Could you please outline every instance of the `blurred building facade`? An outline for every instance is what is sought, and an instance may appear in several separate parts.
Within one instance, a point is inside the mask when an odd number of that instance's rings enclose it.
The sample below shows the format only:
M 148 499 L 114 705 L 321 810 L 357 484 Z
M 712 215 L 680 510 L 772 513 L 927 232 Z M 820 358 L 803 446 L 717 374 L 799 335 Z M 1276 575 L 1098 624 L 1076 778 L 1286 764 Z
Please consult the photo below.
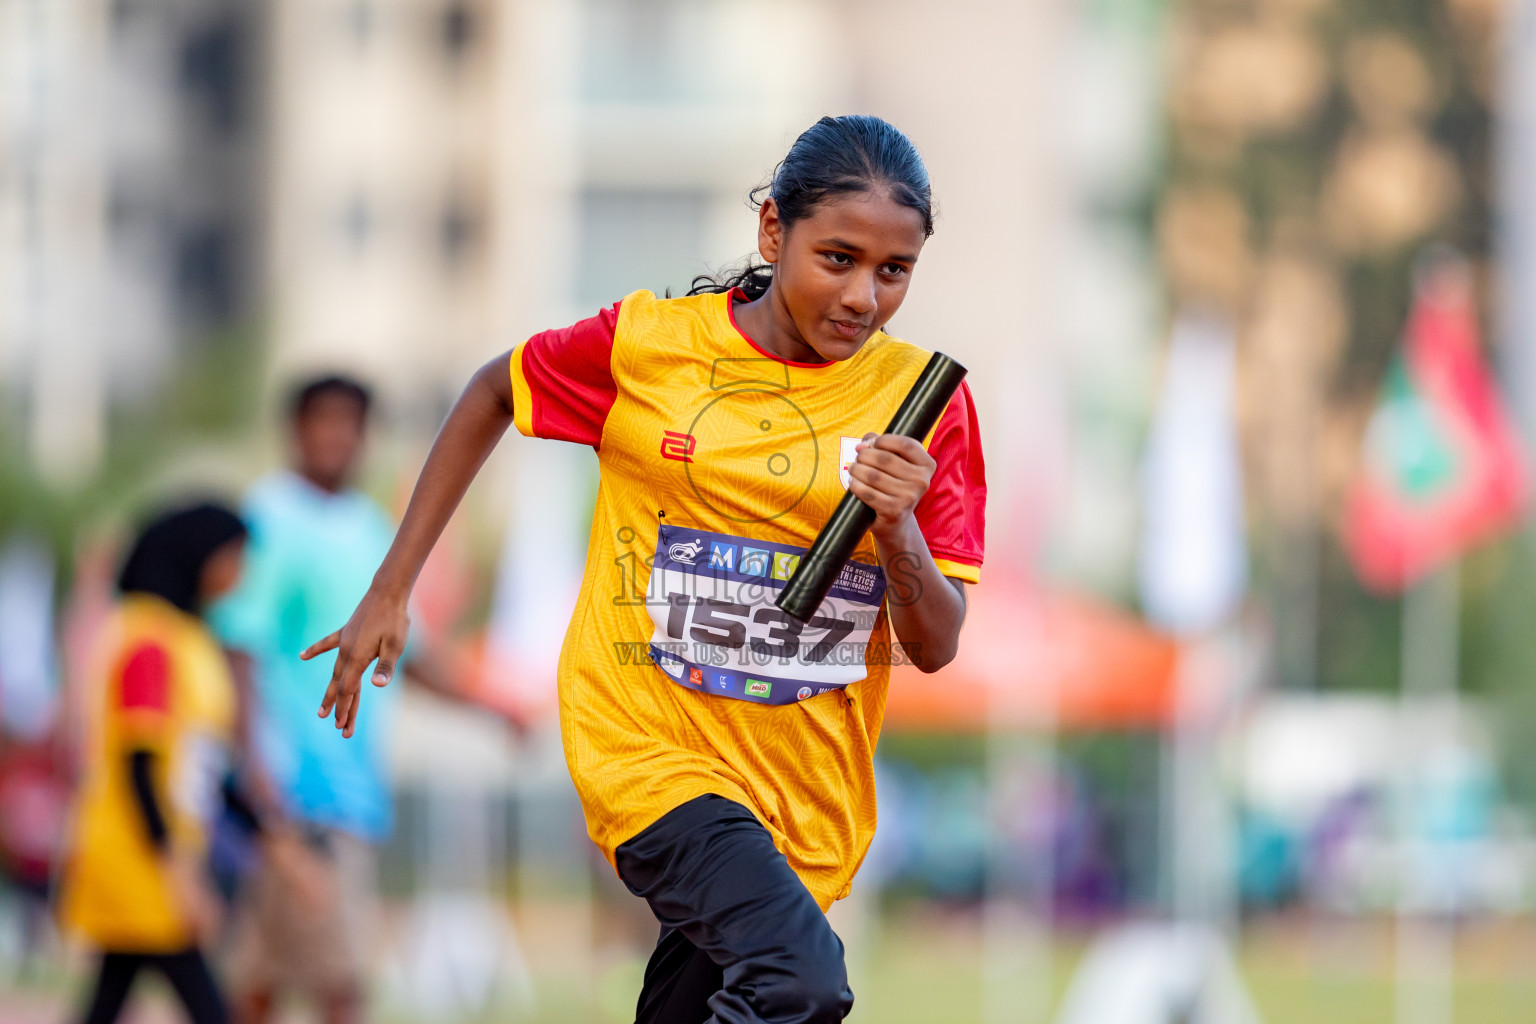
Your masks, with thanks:
M 262 5 L 225 0 L 8 0 L 0 5 L 0 312 L 0 381 L 36 464 L 53 479 L 70 480 L 90 471 L 102 452 L 108 405 L 115 398 L 143 398 L 186 346 L 253 315 L 261 295 L 261 99 Z
M 681 293 L 695 274 L 745 255 L 755 236 L 743 199 L 801 127 L 845 90 L 809 72 L 821 60 L 788 42 L 816 36 L 817 3 L 784 4 L 767 23 L 748 4 L 603 0 L 495 3 L 433 0 L 316 3 L 283 0 L 274 6 L 269 246 L 276 365 L 347 364 L 364 367 L 397 395 L 456 389 L 473 366 L 537 329 L 583 317 L 640 286 Z M 798 63 L 778 82 L 764 62 L 773 50 L 795 53 Z
M 271 283 L 271 337 L 279 374 L 317 367 L 344 368 L 408 386 L 458 369 L 461 353 L 483 347 L 489 334 L 496 144 L 497 4 L 438 0 L 395 2 L 277 0 L 272 5 L 270 143 L 265 162 L 269 190 L 264 235 Z
M 358 364 L 430 427 L 476 364 L 537 330 L 589 315 L 638 287 L 681 294 L 695 275 L 739 262 L 756 244 L 747 190 L 764 181 L 799 132 L 824 112 L 876 111 L 910 132 L 929 162 L 939 203 L 938 228 L 894 332 L 955 355 L 971 367 L 990 458 L 996 562 L 1022 571 L 1048 556 L 1050 572 L 1129 595 L 1136 525 L 1134 468 L 1161 322 L 1150 252 L 1133 213 L 1152 187 L 1159 90 L 1156 15 L 1136 6 L 1015 5 L 988 0 L 895 6 L 803 0 L 775 5 L 772 18 L 746 0 L 558 0 L 494 3 L 336 2 L 278 4 L 274 30 L 270 273 L 276 366 Z M 890 53 L 921 54 L 921 66 L 893 65 Z
M 0 0 L 0 73 L 8 77 L 0 114 L 0 378 L 25 410 L 34 461 L 67 477 L 97 460 L 111 402 L 152 394 L 185 351 L 224 326 L 242 325 L 265 352 L 269 388 L 312 369 L 353 369 L 378 384 L 414 435 L 431 429 L 474 366 L 536 330 L 587 315 L 638 287 L 681 293 L 695 275 L 737 262 L 754 249 L 756 220 L 745 199 L 808 124 L 825 112 L 875 111 L 909 131 L 931 165 L 940 216 L 911 299 L 891 330 L 970 365 L 990 455 L 997 557 L 1021 570 L 1046 556 L 1053 572 L 1128 595 L 1135 533 L 1134 465 L 1160 317 L 1150 254 L 1129 211 L 1147 191 L 1156 145 L 1158 16 L 1132 4 L 1019 6 L 991 0 L 943 5 L 789 0 L 766 12 L 745 0 Z

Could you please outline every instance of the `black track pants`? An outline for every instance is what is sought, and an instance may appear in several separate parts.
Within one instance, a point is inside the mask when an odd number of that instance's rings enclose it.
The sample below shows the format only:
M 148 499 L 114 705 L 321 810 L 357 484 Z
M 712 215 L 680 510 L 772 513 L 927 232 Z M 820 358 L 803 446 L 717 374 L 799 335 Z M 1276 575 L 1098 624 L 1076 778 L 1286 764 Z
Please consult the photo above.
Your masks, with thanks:
M 772 843 L 771 837 L 748 809 L 726 798 L 707 794 L 681 805 L 616 849 L 619 875 L 630 890 L 648 901 L 663 930 L 648 966 L 637 1010 L 637 1024 L 828 1024 L 843 1020 L 854 1002 L 847 983 L 842 944 L 810 893 Z
M 191 1024 L 227 1024 L 228 1016 L 225 1003 L 201 953 L 194 949 L 170 954 L 148 954 L 109 952 L 103 954 L 90 1004 L 83 1018 L 84 1024 L 115 1024 L 135 979 L 142 968 L 148 967 L 156 970 L 169 982 L 187 1011 Z

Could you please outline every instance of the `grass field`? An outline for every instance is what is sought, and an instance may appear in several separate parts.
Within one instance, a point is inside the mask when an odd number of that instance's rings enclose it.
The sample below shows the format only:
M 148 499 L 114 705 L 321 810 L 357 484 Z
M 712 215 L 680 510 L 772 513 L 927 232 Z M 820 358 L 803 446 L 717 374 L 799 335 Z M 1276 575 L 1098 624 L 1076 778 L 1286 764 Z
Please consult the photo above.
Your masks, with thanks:
M 885 915 L 862 937 L 850 942 L 850 960 L 858 1001 L 851 1020 L 855 1024 L 969 1024 L 986 1020 L 1047 1024 L 1092 934 L 1085 930 L 1055 936 L 1045 957 L 1018 950 L 991 962 L 1001 966 L 991 990 L 1001 1013 L 984 1015 L 983 964 L 987 962 L 980 923 L 975 913 L 913 908 Z M 1263 922 L 1246 928 L 1238 953 L 1242 972 L 1265 1024 L 1393 1024 L 1392 932 L 1387 922 L 1320 922 L 1298 918 Z M 472 1020 L 532 1024 L 623 1024 L 630 1019 L 643 968 L 643 931 L 628 920 L 593 924 L 566 906 L 552 905 L 524 910 L 516 916 L 535 986 L 531 1007 L 509 1000 Z M 1527 1024 L 1536 1019 L 1536 921 L 1528 918 L 1464 926 L 1456 940 L 1457 975 L 1453 989 L 1455 1024 Z M 8 1024 L 55 1024 L 67 1017 L 80 981 L 77 970 L 57 968 L 20 987 L 0 992 L 0 1020 Z M 180 1019 L 159 991 L 147 985 L 124 1024 L 172 1024 Z M 427 1018 L 407 1012 L 382 995 L 379 1018 L 392 1024 L 421 1024 Z
M 850 941 L 850 964 L 857 996 L 853 1024 L 980 1024 L 994 1020 L 1030 1024 L 1049 1022 L 1093 933 L 1083 929 L 1056 936 L 1044 958 L 1017 949 L 1017 965 L 1010 970 L 1004 953 L 1002 978 L 992 988 L 1000 1014 L 984 1014 L 982 927 L 976 914 L 917 908 L 886 915 L 861 942 Z M 1243 977 L 1265 1024 L 1394 1024 L 1393 934 L 1389 921 L 1319 921 L 1297 918 L 1269 921 L 1246 928 L 1238 954 Z M 1456 1024 L 1529 1024 L 1536 1019 L 1536 921 L 1528 918 L 1467 925 L 1456 939 L 1457 975 L 1452 989 Z M 586 981 L 569 973 L 570 960 L 540 960 L 543 955 L 558 954 L 559 939 L 529 951 L 540 980 L 537 1005 L 531 1014 L 504 1013 L 487 1019 L 552 1024 L 599 1020 L 619 1024 L 630 1020 L 644 964 L 636 949 L 611 946 L 596 955 Z M 559 931 L 546 925 L 536 930 L 548 940 Z
M 1265 1024 L 1390 1024 L 1395 1019 L 1390 929 L 1378 923 L 1319 926 L 1297 920 L 1249 928 L 1239 951 L 1240 969 Z M 916 1024 L 921 1021 L 982 1022 L 981 944 L 976 926 L 916 916 L 884 929 L 870 957 L 863 1014 L 849 1019 L 888 1024 Z M 1455 1024 L 1526 1024 L 1536 1019 L 1536 923 L 1526 922 L 1470 929 L 1458 942 L 1459 972 L 1454 989 Z M 1049 981 L 1053 1011 L 1005 1018 L 1022 1022 L 1049 1021 L 1087 943 L 1087 936 L 1060 937 L 1052 946 Z

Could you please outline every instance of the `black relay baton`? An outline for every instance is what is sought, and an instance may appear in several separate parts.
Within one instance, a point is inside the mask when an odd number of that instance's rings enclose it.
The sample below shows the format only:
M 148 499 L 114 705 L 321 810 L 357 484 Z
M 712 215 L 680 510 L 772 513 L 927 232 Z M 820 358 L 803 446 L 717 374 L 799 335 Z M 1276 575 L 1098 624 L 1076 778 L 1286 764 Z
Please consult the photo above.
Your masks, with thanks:
M 813 616 L 837 579 L 847 560 L 876 519 L 876 512 L 856 497 L 850 489 L 843 497 L 829 520 L 798 564 L 796 570 L 778 597 L 777 607 L 803 624 Z M 935 352 L 931 357 L 884 432 L 922 441 L 932 429 L 966 374 L 966 368 L 944 354 Z

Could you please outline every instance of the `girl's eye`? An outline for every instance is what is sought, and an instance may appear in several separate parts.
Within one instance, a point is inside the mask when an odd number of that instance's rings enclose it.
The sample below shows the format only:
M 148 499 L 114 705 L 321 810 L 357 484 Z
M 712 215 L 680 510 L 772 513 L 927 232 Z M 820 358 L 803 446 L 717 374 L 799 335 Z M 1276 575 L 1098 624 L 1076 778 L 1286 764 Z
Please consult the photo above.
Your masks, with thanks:
M 887 276 L 898 277 L 906 272 L 906 268 L 898 264 L 886 264 L 881 269 Z
M 827 258 L 837 266 L 848 266 L 852 265 L 852 257 L 846 253 L 836 252 L 830 252 L 825 254 Z

